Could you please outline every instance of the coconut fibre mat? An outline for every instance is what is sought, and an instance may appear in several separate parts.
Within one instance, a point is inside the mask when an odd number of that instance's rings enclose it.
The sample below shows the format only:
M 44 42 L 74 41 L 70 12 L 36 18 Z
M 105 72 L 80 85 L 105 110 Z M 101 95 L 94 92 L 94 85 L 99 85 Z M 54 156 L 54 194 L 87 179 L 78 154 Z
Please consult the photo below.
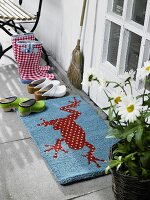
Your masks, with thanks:
M 91 106 L 79 97 L 68 96 L 68 97 L 46 100 L 46 109 L 44 112 L 33 114 L 33 113 L 28 116 L 24 117 L 20 117 L 38 148 L 48 167 L 52 172 L 56 178 L 59 183 L 63 185 L 78 181 L 92 178 L 104 175 L 105 169 L 107 166 L 108 155 L 110 146 L 115 142 L 111 139 L 106 139 L 107 130 L 108 128 L 105 122 L 100 117 L 92 108 Z

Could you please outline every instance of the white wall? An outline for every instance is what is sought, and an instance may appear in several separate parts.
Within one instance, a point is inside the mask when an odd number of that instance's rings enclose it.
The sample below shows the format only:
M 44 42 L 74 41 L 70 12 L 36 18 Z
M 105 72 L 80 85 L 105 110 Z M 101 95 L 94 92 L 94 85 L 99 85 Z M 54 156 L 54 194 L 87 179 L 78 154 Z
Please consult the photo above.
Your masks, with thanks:
M 82 7 L 83 0 L 43 0 L 42 13 L 38 27 L 36 31 L 37 38 L 42 41 L 44 46 L 50 55 L 61 65 L 63 69 L 67 71 L 70 63 L 72 51 L 75 48 L 79 33 L 80 28 L 80 18 Z M 84 27 L 82 35 L 81 44 L 81 49 L 83 49 L 84 56 L 85 60 L 85 68 L 88 68 L 91 62 L 91 58 L 93 38 L 94 28 L 94 24 L 96 5 L 96 1 L 104 1 L 102 0 L 87 0 L 87 12 L 85 16 L 85 20 Z M 36 12 L 37 5 L 39 0 L 33 0 L 35 1 L 27 0 L 23 0 L 23 7 L 27 10 L 32 12 Z M 19 0 L 15 0 L 16 3 Z

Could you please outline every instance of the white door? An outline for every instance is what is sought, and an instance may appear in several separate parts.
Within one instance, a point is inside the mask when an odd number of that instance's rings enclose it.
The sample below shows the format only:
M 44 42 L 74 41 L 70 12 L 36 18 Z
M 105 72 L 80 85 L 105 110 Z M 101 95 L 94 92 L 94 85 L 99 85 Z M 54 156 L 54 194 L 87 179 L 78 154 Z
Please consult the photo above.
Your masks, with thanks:
M 132 69 L 135 71 L 142 66 L 145 61 L 149 60 L 150 56 L 150 0 L 98 0 L 98 4 L 97 8 L 95 32 L 93 43 L 93 54 L 91 64 L 91 68 L 96 72 L 103 72 L 107 80 L 118 80 L 118 74 L 121 74 Z M 92 85 L 88 88 L 88 92 L 90 97 L 95 103 L 101 107 L 105 107 L 107 103 L 107 99 L 104 93 L 99 90 L 99 85 L 96 83 L 92 83 Z M 83 89 L 87 92 L 86 86 L 83 86 Z

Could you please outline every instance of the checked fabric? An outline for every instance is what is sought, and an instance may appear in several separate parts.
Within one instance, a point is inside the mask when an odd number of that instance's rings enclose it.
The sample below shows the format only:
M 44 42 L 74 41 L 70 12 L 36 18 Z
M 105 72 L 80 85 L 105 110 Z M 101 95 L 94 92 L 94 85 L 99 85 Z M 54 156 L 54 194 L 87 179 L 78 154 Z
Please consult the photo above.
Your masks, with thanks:
M 21 40 L 17 42 L 16 43 L 16 49 L 17 59 L 19 66 L 19 73 L 22 81 L 23 80 L 36 80 L 45 77 L 51 80 L 52 80 L 55 78 L 54 74 L 50 74 L 45 71 L 41 70 L 39 66 L 40 62 L 41 55 L 42 49 L 42 43 L 38 41 Z
M 14 55 L 16 62 L 18 62 L 18 54 L 16 46 L 16 43 L 19 41 L 28 40 L 32 41 L 31 40 L 35 41 L 35 37 L 34 33 L 22 33 L 24 34 L 13 35 L 12 38 L 12 47 Z M 39 66 L 39 69 L 46 72 L 52 68 L 49 66 Z M 21 73 L 21 69 L 20 68 L 18 69 L 19 75 Z

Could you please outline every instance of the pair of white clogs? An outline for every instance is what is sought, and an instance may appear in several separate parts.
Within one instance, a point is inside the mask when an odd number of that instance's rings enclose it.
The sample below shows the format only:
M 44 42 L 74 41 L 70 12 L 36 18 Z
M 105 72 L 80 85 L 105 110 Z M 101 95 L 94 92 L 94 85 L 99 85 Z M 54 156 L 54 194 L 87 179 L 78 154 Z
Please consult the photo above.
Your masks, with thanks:
M 47 78 L 43 78 L 41 79 L 32 81 L 27 87 L 29 93 L 33 94 L 34 92 L 35 96 L 35 99 L 38 100 L 45 100 L 51 98 L 55 98 L 62 97 L 66 94 L 66 90 L 67 90 L 65 85 L 60 85 L 60 81 L 56 80 L 50 80 Z

